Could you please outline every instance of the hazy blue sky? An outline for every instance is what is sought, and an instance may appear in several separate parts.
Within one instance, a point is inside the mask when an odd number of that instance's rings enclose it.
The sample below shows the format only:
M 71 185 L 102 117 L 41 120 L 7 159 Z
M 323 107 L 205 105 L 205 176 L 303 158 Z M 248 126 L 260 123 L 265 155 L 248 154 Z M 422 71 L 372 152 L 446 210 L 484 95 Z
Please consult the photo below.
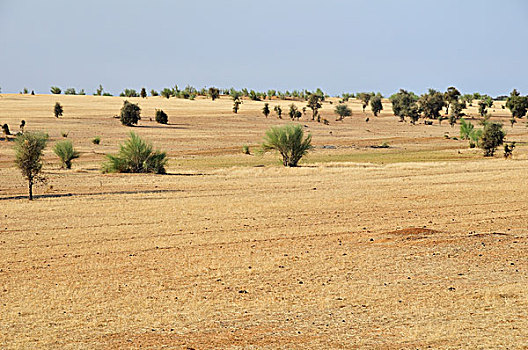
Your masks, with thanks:
M 528 94 L 528 0 L 479 1 L 449 0 L 436 1 L 418 0 L 340 1 L 334 0 L 198 1 L 143 1 L 0 0 L 0 86 L 3 92 L 17 92 L 26 87 L 41 93 L 49 93 L 49 86 L 84 88 L 90 95 L 100 83 L 114 95 L 126 88 L 158 89 L 176 84 L 181 87 L 189 84 L 199 88 L 206 86 L 287 90 L 320 87 L 331 94 L 362 91 L 380 91 L 387 95 L 403 87 L 420 93 L 431 87 L 444 90 L 452 84 L 464 92 L 478 91 L 494 95 L 508 93 L 514 86 L 524 94 Z

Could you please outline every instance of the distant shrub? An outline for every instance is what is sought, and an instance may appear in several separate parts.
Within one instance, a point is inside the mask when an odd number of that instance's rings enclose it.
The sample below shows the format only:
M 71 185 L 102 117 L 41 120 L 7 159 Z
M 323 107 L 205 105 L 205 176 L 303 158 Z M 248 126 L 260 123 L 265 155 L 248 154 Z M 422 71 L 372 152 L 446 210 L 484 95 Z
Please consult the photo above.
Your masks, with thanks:
M 502 124 L 498 123 L 489 123 L 484 126 L 483 132 L 481 138 L 480 146 L 484 152 L 484 156 L 488 157 L 489 156 L 493 156 L 498 146 L 502 145 L 504 140 L 505 134 L 502 128 Z
M 85 91 L 83 90 L 85 89 L 81 89 L 78 93 L 78 95 L 86 95 Z
M 59 87 L 53 86 L 50 89 L 51 93 L 54 94 L 61 94 L 61 89 Z
M 352 112 L 350 108 L 345 104 L 338 104 L 335 108 L 334 112 L 339 116 L 336 120 L 339 121 L 343 120 L 344 118 L 352 115 Z
M 143 87 L 140 92 L 140 96 L 141 98 L 145 98 L 147 97 L 147 93 L 145 88 Z
M 92 139 L 92 143 L 96 145 L 99 145 L 101 141 L 101 138 L 98 136 L 97 136 Z
M 509 158 L 513 157 L 512 156 L 513 151 L 516 145 L 515 141 L 510 143 L 505 143 L 504 146 L 504 158 L 508 159 Z
M 141 109 L 140 108 L 137 104 L 134 104 L 127 101 L 124 101 L 124 103 L 121 109 L 120 118 L 122 124 L 126 126 L 131 126 L 135 124 L 137 125 L 139 120 L 141 119 L 140 114 Z
M 102 85 L 98 85 L 100 86 L 96 89 L 96 92 L 92 95 L 97 96 L 102 96 L 103 94 L 103 92 L 104 90 Z
M 242 104 L 242 101 L 237 97 L 235 98 L 233 98 L 233 111 L 236 115 L 237 114 L 240 107 L 240 104 Z
M 275 113 L 276 112 L 279 119 L 282 119 L 282 110 L 280 106 L 278 105 L 277 104 L 274 108 Z
M 155 115 L 155 119 L 157 123 L 163 124 L 167 124 L 168 122 L 168 117 L 166 113 L 162 110 L 156 110 Z
M 161 90 L 161 96 L 168 99 L 172 96 L 172 90 L 168 88 L 163 88 L 165 89 Z
M 65 131 L 61 132 L 61 136 L 64 138 L 67 138 L 69 134 L 69 132 L 63 132 Z
M 266 118 L 269 116 L 270 112 L 269 103 L 265 103 L 263 109 L 262 108 L 262 113 L 264 114 Z
M 104 173 L 114 172 L 127 173 L 151 173 L 164 174 L 166 171 L 165 167 L 167 163 L 166 153 L 156 150 L 155 152 L 151 144 L 143 140 L 137 135 L 131 131 L 130 137 L 125 143 L 120 145 L 120 149 L 117 155 L 106 155 L 107 160 L 103 165 L 102 169 Z
M 54 107 L 54 116 L 57 118 L 63 115 L 63 108 L 59 102 L 56 102 L 55 106 Z
M 48 137 L 46 134 L 38 132 L 30 132 L 19 135 L 17 138 L 15 145 L 15 162 L 21 171 L 23 176 L 28 180 L 29 194 L 29 200 L 33 200 L 33 187 L 35 183 L 44 181 L 46 179 L 40 175 L 42 167 L 42 159 L 43 151 L 46 145 Z
M 11 133 L 8 125 L 9 124 L 3 124 L 2 126 L 2 130 L 7 140 L 7 136 L 12 134 Z
M 281 154 L 284 166 L 295 167 L 299 161 L 308 151 L 312 149 L 311 142 L 311 134 L 304 138 L 304 133 L 301 125 L 292 125 L 288 125 L 271 127 L 266 132 L 262 146 L 262 152 L 266 152 L 272 150 L 276 150 Z
M 153 89 L 150 91 L 151 95 L 152 96 L 159 96 L 159 93 L 155 90 Z
M 67 95 L 76 95 L 76 91 L 75 88 L 68 88 L 66 89 L 65 89 L 64 93 Z
M 214 102 L 215 98 L 216 100 L 220 95 L 220 90 L 218 88 L 214 87 L 210 87 L 208 90 L 208 94 Z
M 466 140 L 470 138 L 471 131 L 474 129 L 474 125 L 472 123 L 464 121 L 466 120 L 462 118 L 460 121 L 460 137 L 462 140 Z
M 125 89 L 120 95 L 120 97 L 139 97 L 139 95 L 136 90 L 132 89 Z
M 250 153 L 249 147 L 248 145 L 244 145 L 243 148 L 243 153 L 247 155 L 251 154 Z
M 19 126 L 20 128 L 20 130 L 23 134 L 24 130 L 26 124 L 25 120 L 21 120 L 21 122 Z
M 53 149 L 54 153 L 60 158 L 61 162 L 61 168 L 71 169 L 72 160 L 79 158 L 80 154 L 74 148 L 72 142 L 68 140 L 64 140 L 56 143 Z
M 114 96 L 112 94 L 108 92 L 105 92 L 101 95 L 104 96 Z
M 31 95 L 35 95 L 34 90 L 32 90 L 31 93 Z

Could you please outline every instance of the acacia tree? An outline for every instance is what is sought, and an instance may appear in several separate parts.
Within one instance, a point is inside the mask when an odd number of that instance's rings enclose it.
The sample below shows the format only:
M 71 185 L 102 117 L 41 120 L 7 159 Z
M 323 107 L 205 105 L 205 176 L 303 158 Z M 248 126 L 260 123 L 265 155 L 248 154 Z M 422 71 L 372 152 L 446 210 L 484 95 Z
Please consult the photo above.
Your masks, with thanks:
M 370 106 L 374 116 L 378 116 L 378 115 L 383 108 L 381 97 L 382 96 L 376 95 L 370 100 Z
M 442 109 L 446 104 L 444 100 L 444 95 L 440 92 L 433 89 L 429 89 L 428 93 L 421 95 L 418 101 L 419 106 L 421 110 L 426 118 L 436 119 L 440 119 L 440 113 Z
M 322 106 L 321 102 L 319 102 L 323 100 L 322 99 L 320 95 L 316 93 L 313 94 L 310 94 L 310 95 L 307 102 L 307 107 L 308 107 L 313 110 L 312 111 L 312 120 L 315 120 L 316 115 L 317 117 L 317 121 L 320 122 L 319 110 Z
M 38 132 L 27 132 L 20 135 L 16 138 L 15 149 L 15 163 L 21 171 L 23 176 L 28 182 L 29 200 L 33 200 L 33 187 L 35 183 L 45 181 L 44 177 L 40 175 L 42 168 L 42 155 L 47 142 L 48 137 L 46 134 Z
M 390 98 L 394 115 L 399 117 L 402 122 L 406 119 L 404 118 L 408 116 L 413 124 L 418 120 L 419 116 L 419 110 L 417 104 L 418 97 L 413 92 L 409 92 L 401 88 L 398 93 L 393 94 Z
M 361 92 L 356 94 L 356 98 L 358 98 L 362 103 L 362 107 L 364 113 L 365 111 L 365 109 L 368 105 L 370 100 L 374 95 L 373 93 Z
M 268 117 L 271 111 L 270 111 L 269 107 L 269 103 L 265 103 L 263 109 L 262 108 L 262 113 L 264 114 L 266 118 Z
M 352 115 L 352 110 L 345 104 L 338 104 L 335 108 L 334 112 L 339 116 L 336 120 L 337 121 L 342 121 L 344 118 Z
M 213 101 L 219 97 L 220 95 L 220 90 L 218 88 L 214 87 L 210 87 L 208 90 L 208 95 L 211 97 L 212 101 Z
M 449 109 L 452 104 L 458 101 L 458 100 L 461 95 L 460 91 L 454 87 L 452 86 L 447 89 L 447 90 L 444 94 L 445 99 L 446 103 L 446 114 L 449 114 Z
M 56 102 L 55 106 L 54 107 L 54 116 L 57 118 L 63 115 L 63 108 L 59 102 Z
M 519 92 L 515 88 L 510 94 L 506 102 L 506 106 L 510 111 L 512 115 L 512 118 L 521 118 L 525 116 L 527 112 L 528 108 L 528 96 L 521 96 Z
M 498 123 L 489 123 L 485 125 L 481 138 L 480 146 L 484 151 L 484 156 L 488 157 L 489 156 L 493 156 L 498 146 L 502 145 L 504 141 L 505 134 L 502 128 L 502 124 Z

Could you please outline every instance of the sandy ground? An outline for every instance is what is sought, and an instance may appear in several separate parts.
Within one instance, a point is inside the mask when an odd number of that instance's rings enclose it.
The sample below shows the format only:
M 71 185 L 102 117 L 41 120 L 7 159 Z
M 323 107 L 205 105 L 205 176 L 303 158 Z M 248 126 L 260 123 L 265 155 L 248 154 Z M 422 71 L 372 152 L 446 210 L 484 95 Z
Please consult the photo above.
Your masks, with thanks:
M 507 125 L 508 139 L 520 142 L 512 160 L 482 158 L 481 151 L 467 149 L 467 142 L 444 138 L 444 134 L 457 137 L 457 127 L 399 124 L 386 103 L 382 116 L 363 115 L 359 103 L 353 102 L 354 117 L 335 123 L 331 105 L 325 104 L 323 115 L 330 120 L 330 126 L 314 123 L 308 115 L 300 121 L 313 136 L 315 151 L 297 168 L 281 168 L 276 155 L 261 156 L 240 154 L 243 143 L 255 150 L 267 126 L 288 122 L 261 115 L 262 102 L 244 101 L 239 116 L 231 113 L 231 101 L 137 99 L 144 110 L 139 128 L 124 128 L 115 118 L 123 99 L 87 96 L 27 96 L 3 94 L 0 98 L 0 121 L 15 131 L 21 118 L 27 121 L 27 130 L 44 130 L 50 134 L 50 147 L 66 133 L 82 153 L 71 171 L 61 170 L 49 146 L 44 169 L 49 183 L 36 188 L 37 199 L 31 203 L 25 199 L 26 185 L 13 164 L 12 142 L 0 141 L 0 347 L 7 349 L 165 349 L 356 348 L 517 349 L 528 348 L 528 228 L 527 209 L 528 130 L 523 120 L 512 129 Z M 105 153 L 114 152 L 131 129 L 170 153 L 169 175 L 100 174 L 99 168 Z M 162 127 L 149 120 L 157 107 L 168 112 L 170 125 Z M 51 111 L 56 100 L 65 108 L 65 117 L 54 118 Z M 497 107 L 494 116 L 507 123 L 508 112 Z M 391 144 L 389 149 L 369 148 L 384 142 Z M 103 144 L 95 146 L 90 140 L 99 134 Z M 286 108 L 289 102 L 270 102 Z

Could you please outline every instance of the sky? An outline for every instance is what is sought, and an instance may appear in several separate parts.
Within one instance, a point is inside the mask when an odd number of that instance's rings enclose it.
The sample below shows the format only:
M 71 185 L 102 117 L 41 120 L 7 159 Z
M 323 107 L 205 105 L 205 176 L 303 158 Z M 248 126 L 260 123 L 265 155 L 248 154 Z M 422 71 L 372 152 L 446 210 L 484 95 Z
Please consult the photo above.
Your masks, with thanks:
M 345 92 L 378 91 L 387 96 L 404 88 L 421 94 L 431 87 L 443 91 L 453 85 L 464 93 L 479 92 L 495 96 L 509 93 L 514 88 L 528 95 L 528 1 L 522 0 L 436 0 L 349 0 L 268 0 L 264 1 L 236 0 L 166 0 L 98 0 L 82 1 L 60 0 L 0 0 L 0 87 L 2 93 L 17 93 L 25 87 L 38 93 L 49 93 L 50 86 L 82 88 L 91 95 L 99 84 L 116 96 L 125 88 L 160 90 L 165 87 L 192 85 L 198 88 L 213 86 L 264 90 L 322 89 L 333 96 Z

